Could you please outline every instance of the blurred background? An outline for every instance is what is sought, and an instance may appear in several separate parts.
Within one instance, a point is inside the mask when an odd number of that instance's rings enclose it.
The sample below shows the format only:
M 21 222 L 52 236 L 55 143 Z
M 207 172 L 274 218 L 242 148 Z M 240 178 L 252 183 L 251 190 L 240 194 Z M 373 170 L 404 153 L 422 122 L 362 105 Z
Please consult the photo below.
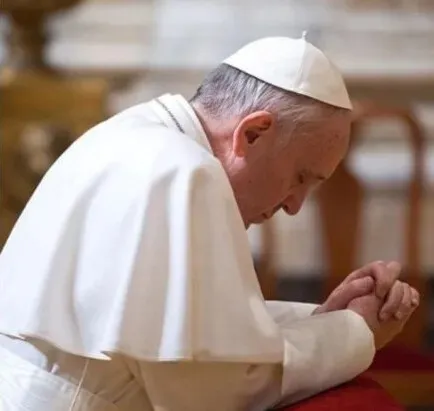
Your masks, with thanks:
M 246 42 L 265 36 L 282 35 L 298 37 L 306 30 L 308 40 L 325 51 L 343 72 L 357 108 L 355 112 L 354 143 L 346 164 L 338 170 L 336 178 L 307 202 L 299 215 L 290 218 L 279 214 L 267 225 L 250 229 L 249 234 L 263 290 L 268 297 L 304 301 L 318 301 L 351 269 L 372 260 L 396 259 L 404 264 L 407 277 L 423 293 L 423 305 L 404 342 L 424 355 L 434 349 L 434 225 L 434 0 L 267 0 L 179 0 L 3 0 L 0 9 L 0 85 L 1 179 L 0 248 L 35 186 L 48 167 L 72 141 L 92 125 L 125 108 L 168 92 L 190 97 L 206 72 Z M 414 386 L 405 399 L 406 405 L 434 407 L 434 368 L 415 372 L 428 378 L 423 393 L 415 394 Z M 395 385 L 391 390 L 404 391 Z

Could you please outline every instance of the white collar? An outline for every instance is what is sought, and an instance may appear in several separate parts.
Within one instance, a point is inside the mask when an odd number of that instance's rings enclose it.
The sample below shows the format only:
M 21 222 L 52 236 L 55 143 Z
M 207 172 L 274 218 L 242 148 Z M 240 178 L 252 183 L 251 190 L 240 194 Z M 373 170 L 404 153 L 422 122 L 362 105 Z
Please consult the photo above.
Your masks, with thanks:
M 167 127 L 176 129 L 192 138 L 198 143 L 212 153 L 212 149 L 202 125 L 200 121 L 192 107 L 185 98 L 180 95 L 165 94 L 151 101 L 151 105 L 161 120 Z

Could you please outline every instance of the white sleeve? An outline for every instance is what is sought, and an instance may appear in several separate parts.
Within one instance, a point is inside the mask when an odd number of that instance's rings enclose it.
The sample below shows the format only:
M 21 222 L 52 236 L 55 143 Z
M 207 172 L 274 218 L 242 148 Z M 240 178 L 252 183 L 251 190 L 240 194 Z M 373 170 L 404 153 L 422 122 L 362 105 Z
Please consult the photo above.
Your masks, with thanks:
M 261 411 L 290 404 L 316 394 L 326 389 L 347 381 L 356 376 L 367 367 L 372 356 L 366 348 L 371 346 L 371 338 L 363 319 L 351 311 L 336 312 L 314 316 L 304 320 L 292 321 L 289 326 L 282 329 L 285 341 L 285 362 L 281 364 L 258 364 L 211 362 L 142 362 L 126 359 L 136 379 L 146 392 L 149 401 L 155 409 L 159 407 L 167 411 Z
M 375 350 L 372 333 L 361 316 L 349 310 L 343 310 L 330 313 L 312 316 L 312 312 L 318 306 L 314 304 L 297 303 L 281 301 L 266 301 L 266 305 L 270 314 L 282 330 L 286 345 L 282 387 L 282 404 L 288 404 L 306 398 L 324 390 L 340 384 L 353 378 L 366 369 L 371 363 Z
M 318 306 L 317 304 L 295 302 L 281 301 L 270 301 L 265 302 L 268 311 L 273 318 L 279 325 L 283 322 L 283 323 L 287 323 L 288 321 L 292 321 L 305 318 L 311 315 L 312 313 Z
M 253 365 L 241 363 L 178 362 L 180 363 L 162 362 L 153 363 L 145 362 L 139 362 L 129 359 L 125 359 L 137 382 L 145 389 L 148 402 L 152 405 L 152 409 L 158 409 L 169 411 L 260 411 L 267 410 L 279 401 L 281 384 L 281 367 L 277 365 Z
M 351 310 L 342 310 L 311 316 L 300 320 L 290 321 L 281 325 L 285 344 L 285 357 L 283 367 L 282 394 L 282 403 L 286 404 L 295 402 L 313 395 L 330 388 L 351 380 L 369 367 L 375 354 L 373 334 L 363 318 Z

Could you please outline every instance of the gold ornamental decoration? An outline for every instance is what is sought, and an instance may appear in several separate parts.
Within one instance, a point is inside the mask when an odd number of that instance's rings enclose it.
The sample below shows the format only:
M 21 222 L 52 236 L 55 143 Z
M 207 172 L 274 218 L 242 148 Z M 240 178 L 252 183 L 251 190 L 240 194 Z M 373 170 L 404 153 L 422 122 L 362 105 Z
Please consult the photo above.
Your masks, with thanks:
M 6 39 L 7 55 L 2 71 L 2 75 L 8 75 L 41 72 L 55 72 L 50 68 L 45 59 L 45 53 L 49 38 L 45 25 L 47 19 L 56 12 L 63 11 L 76 5 L 83 0 L 1 0 L 1 12 L 7 16 L 10 22 L 10 29 Z

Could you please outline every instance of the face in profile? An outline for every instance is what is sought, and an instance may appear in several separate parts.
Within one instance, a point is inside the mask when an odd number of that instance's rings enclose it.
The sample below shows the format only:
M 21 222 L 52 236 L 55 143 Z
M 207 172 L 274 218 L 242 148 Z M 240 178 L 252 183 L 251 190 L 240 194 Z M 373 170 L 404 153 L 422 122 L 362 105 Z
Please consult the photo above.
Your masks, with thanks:
M 280 209 L 291 215 L 297 214 L 306 198 L 316 187 L 331 176 L 347 151 L 350 121 L 349 116 L 340 114 L 327 119 L 323 122 L 301 132 L 294 131 L 292 135 L 281 135 L 286 132 L 273 125 L 273 119 L 267 116 L 260 116 L 243 128 L 234 132 L 234 141 L 241 140 L 241 148 L 238 153 L 237 160 L 238 164 L 230 178 L 242 217 L 246 225 L 261 223 L 270 218 Z M 234 144 L 236 150 L 238 145 Z

